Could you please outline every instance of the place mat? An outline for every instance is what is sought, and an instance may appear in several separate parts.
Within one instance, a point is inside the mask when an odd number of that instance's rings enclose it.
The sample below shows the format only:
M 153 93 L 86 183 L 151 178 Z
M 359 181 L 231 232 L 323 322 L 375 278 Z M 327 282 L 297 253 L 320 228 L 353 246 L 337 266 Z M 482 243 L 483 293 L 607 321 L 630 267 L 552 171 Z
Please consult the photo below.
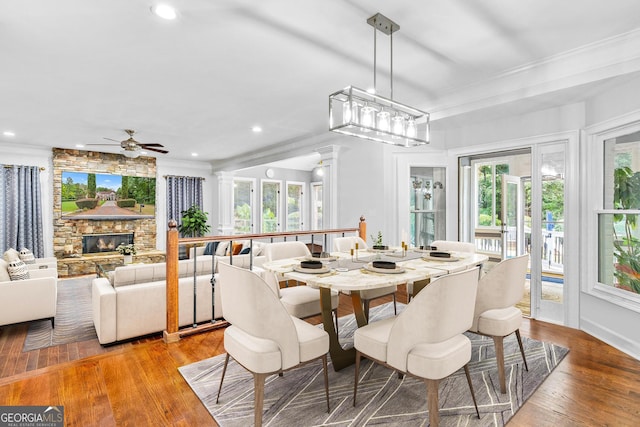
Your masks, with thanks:
M 367 271 L 385 274 L 400 274 L 405 272 L 407 270 L 403 269 L 405 268 L 397 267 L 394 269 L 379 268 L 375 267 L 370 264 L 366 264 L 362 267 Z
M 327 273 L 331 271 L 331 268 L 327 266 L 322 266 L 324 267 L 316 269 L 310 268 L 306 268 L 298 266 L 294 266 L 292 270 L 300 273 L 311 274 L 320 274 Z

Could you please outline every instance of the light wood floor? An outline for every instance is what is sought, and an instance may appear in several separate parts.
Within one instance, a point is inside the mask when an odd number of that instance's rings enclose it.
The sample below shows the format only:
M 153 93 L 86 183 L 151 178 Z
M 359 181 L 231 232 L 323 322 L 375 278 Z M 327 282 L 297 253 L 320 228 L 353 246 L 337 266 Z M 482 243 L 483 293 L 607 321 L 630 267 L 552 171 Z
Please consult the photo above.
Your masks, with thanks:
M 66 426 L 164 425 L 173 426 L 216 426 L 215 422 L 177 371 L 178 367 L 223 353 L 222 329 L 183 338 L 179 343 L 165 344 L 158 336 L 105 348 L 92 341 L 25 353 L 21 352 L 26 332 L 26 324 L 0 328 L 0 405 L 64 405 Z M 514 417 L 509 426 L 640 426 L 640 362 L 583 332 L 542 322 L 525 319 L 521 331 L 524 336 L 555 343 L 569 348 L 570 352 Z M 350 299 L 342 297 L 339 310 L 341 316 L 350 313 Z M 399 301 L 407 301 L 402 290 Z M 309 321 L 319 324 L 319 317 Z

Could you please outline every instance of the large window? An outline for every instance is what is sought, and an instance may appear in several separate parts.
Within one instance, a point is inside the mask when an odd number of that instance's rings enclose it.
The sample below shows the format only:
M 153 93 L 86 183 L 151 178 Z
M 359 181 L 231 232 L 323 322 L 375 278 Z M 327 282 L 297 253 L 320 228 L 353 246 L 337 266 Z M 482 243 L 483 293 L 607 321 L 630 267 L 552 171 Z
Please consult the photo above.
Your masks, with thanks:
M 255 181 L 252 179 L 235 178 L 234 181 L 234 233 L 237 234 L 250 233 L 254 232 L 253 208 L 254 204 L 254 189 Z
M 281 183 L 280 181 L 262 180 L 262 223 L 261 232 L 266 233 L 280 231 L 280 208 L 279 210 L 280 203 Z
M 629 292 L 640 294 L 640 221 L 640 131 L 626 136 L 606 140 L 604 144 L 604 195 L 603 204 L 605 211 L 599 215 L 599 282 Z
M 298 182 L 287 182 L 287 216 L 286 231 L 298 231 L 303 229 L 303 205 L 304 183 Z

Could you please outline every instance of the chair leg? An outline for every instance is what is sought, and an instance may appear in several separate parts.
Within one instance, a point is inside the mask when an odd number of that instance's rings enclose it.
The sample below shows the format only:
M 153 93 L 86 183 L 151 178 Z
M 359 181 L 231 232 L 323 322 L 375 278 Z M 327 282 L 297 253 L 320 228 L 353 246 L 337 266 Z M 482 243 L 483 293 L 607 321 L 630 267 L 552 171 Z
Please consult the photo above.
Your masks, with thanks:
M 369 320 L 369 310 L 370 300 L 363 300 L 363 309 L 365 318 L 368 324 Z
M 216 399 L 216 405 L 219 401 L 219 398 L 222 386 L 229 360 L 229 353 L 226 353 L 225 360 L 223 368 L 222 376 L 220 381 L 219 388 Z
M 518 328 L 515 332 L 518 342 L 522 357 L 524 362 L 525 368 L 528 372 L 528 367 L 526 359 L 525 354 L 523 347 L 522 341 L 519 329 Z
M 328 370 L 327 358 L 327 354 L 326 354 L 322 356 L 323 370 L 324 374 L 325 390 L 327 405 L 327 409 L 329 414 L 331 412 L 330 407 L 329 397 Z
M 465 372 L 467 380 L 471 393 L 474 404 L 478 418 L 480 420 L 480 416 L 478 408 L 472 383 L 467 363 L 464 367 Z
M 393 299 L 394 311 L 394 315 L 398 316 L 397 315 L 397 310 L 396 297 L 396 293 L 393 293 Z
M 439 424 L 439 409 L 438 388 L 439 380 L 425 379 L 426 384 L 427 388 L 427 402 L 429 414 L 429 423 L 430 427 L 437 427 Z
M 506 394 L 506 387 L 505 372 L 504 359 L 503 336 L 493 336 L 495 351 L 497 365 L 500 385 L 500 390 L 502 394 Z
M 354 387 L 353 404 L 354 408 L 356 405 L 356 401 L 357 389 L 359 377 L 359 370 L 361 357 L 361 353 L 360 352 L 356 350 L 355 365 L 355 372 Z
M 262 420 L 264 400 L 264 391 L 265 381 L 267 374 L 258 373 L 254 373 L 254 394 L 255 392 L 254 423 L 255 427 L 259 427 L 262 426 Z

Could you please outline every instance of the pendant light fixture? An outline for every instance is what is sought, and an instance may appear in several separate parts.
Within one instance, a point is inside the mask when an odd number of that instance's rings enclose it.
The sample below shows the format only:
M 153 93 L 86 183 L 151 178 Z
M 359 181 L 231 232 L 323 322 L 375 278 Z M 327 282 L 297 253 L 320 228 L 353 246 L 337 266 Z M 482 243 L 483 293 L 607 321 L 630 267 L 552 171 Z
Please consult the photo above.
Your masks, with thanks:
M 329 114 L 330 130 L 336 132 L 371 140 L 406 147 L 424 145 L 429 143 L 429 114 L 425 112 L 393 100 L 393 33 L 400 29 L 399 25 L 379 13 L 367 19 L 367 23 L 374 28 L 374 94 L 353 86 L 349 86 L 329 96 Z M 378 31 L 390 36 L 390 98 L 378 95 L 376 86 L 377 36 Z

